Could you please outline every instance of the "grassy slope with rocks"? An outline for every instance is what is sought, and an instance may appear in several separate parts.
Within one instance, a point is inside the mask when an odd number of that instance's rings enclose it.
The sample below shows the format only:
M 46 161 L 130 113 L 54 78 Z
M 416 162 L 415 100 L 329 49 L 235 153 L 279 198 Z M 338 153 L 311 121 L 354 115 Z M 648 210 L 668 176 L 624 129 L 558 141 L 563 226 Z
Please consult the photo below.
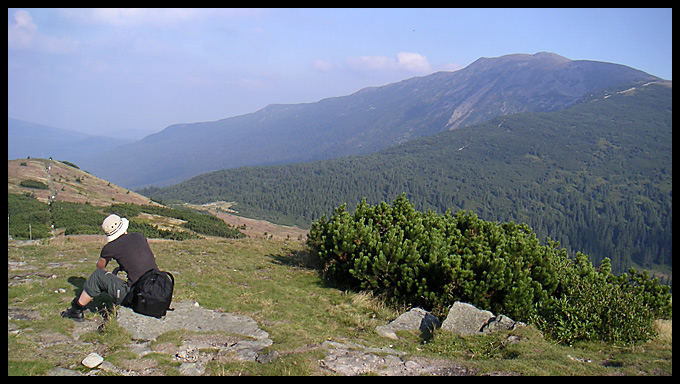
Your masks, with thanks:
M 178 240 L 149 240 L 161 268 L 173 272 L 177 281 L 174 300 L 194 300 L 207 308 L 252 316 L 275 343 L 268 349 L 278 352 L 279 357 L 268 364 L 245 362 L 221 363 L 214 361 L 207 365 L 206 375 L 323 375 L 333 373 L 321 367 L 319 361 L 327 353 L 319 346 L 325 341 L 349 341 L 372 347 L 388 347 L 405 352 L 409 355 L 451 360 L 470 369 L 477 374 L 493 373 L 535 375 L 672 375 L 672 322 L 660 322 L 660 336 L 644 344 L 621 348 L 593 342 L 561 347 L 547 341 L 531 326 L 509 332 L 519 337 L 520 343 L 507 343 L 508 332 L 484 336 L 458 337 L 439 330 L 426 342 L 416 333 L 399 332 L 400 340 L 380 338 L 373 329 L 396 318 L 406 308 L 391 308 L 377 298 L 361 293 L 343 291 L 327 286 L 311 266 L 305 247 L 297 240 L 286 241 L 259 239 L 220 239 Z M 56 367 L 70 368 L 85 373 L 89 371 L 79 363 L 89 352 L 96 351 L 114 365 L 128 369 L 151 367 L 166 375 L 178 374 L 178 363 L 170 356 L 158 351 L 140 358 L 130 351 L 131 337 L 111 319 L 106 323 L 100 314 L 88 312 L 84 323 L 75 323 L 58 315 L 80 291 L 85 280 L 92 271 L 104 241 L 102 236 L 68 236 L 34 242 L 8 241 L 8 375 L 41 375 Z M 185 334 L 174 332 L 162 336 L 154 343 L 178 343 Z
M 136 204 L 154 204 L 150 199 L 85 172 L 72 163 L 63 161 L 36 158 L 26 159 L 8 160 L 8 193 L 24 194 L 29 193 L 35 196 L 40 201 L 45 203 L 49 201 L 50 196 L 56 196 L 56 201 L 61 201 L 102 206 L 127 203 Z M 48 189 L 25 188 L 20 183 L 25 180 L 31 180 L 48 185 Z

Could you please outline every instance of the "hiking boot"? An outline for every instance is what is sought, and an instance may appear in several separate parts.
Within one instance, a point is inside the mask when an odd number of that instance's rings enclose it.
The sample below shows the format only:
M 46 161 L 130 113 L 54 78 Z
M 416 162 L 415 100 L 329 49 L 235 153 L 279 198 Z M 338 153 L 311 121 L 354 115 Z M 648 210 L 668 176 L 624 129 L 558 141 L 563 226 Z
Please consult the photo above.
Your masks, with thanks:
M 80 322 L 84 321 L 83 308 L 83 307 L 78 304 L 76 300 L 74 300 L 71 307 L 65 311 L 61 312 L 61 316 L 65 318 L 69 318 L 74 320 L 78 322 Z

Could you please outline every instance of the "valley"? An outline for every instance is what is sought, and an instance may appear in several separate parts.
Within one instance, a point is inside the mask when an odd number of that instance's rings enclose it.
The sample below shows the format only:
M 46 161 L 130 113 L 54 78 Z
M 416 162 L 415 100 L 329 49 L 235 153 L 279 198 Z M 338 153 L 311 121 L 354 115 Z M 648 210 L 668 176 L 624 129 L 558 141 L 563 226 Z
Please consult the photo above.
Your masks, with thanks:
M 414 331 L 400 331 L 396 340 L 382 338 L 374 329 L 396 319 L 407 304 L 390 302 L 368 292 L 346 290 L 321 278 L 318 260 L 305 243 L 310 223 L 344 205 L 351 211 L 363 198 L 373 204 L 405 195 L 420 211 L 468 210 L 487 220 L 527 223 L 541 239 L 554 238 L 574 252 L 583 251 L 595 265 L 608 256 L 615 274 L 640 265 L 672 287 L 672 83 L 647 82 L 621 85 L 588 94 L 568 108 L 547 112 L 500 116 L 476 125 L 460 126 L 368 154 L 284 165 L 234 168 L 196 176 L 180 184 L 132 191 L 80 169 L 80 164 L 41 158 L 8 160 L 8 371 L 10 375 L 184 375 L 189 357 L 203 358 L 202 375 L 335 375 L 344 370 L 331 370 L 326 362 L 333 353 L 358 359 L 374 357 L 364 351 L 379 351 L 380 358 L 398 360 L 402 365 L 427 360 L 451 368 L 440 373 L 452 375 L 672 375 L 672 320 L 654 321 L 655 338 L 628 347 L 592 341 L 561 345 L 549 340 L 534 325 L 489 336 L 459 337 L 440 330 L 426 338 Z M 99 226 L 105 214 L 114 211 L 130 218 L 132 230 L 144 230 L 160 265 L 178 277 L 174 302 L 193 303 L 219 314 L 234 313 L 252 318 L 273 342 L 261 353 L 267 360 L 245 361 L 220 355 L 217 348 L 174 352 L 188 340 L 233 340 L 231 335 L 173 330 L 146 344 L 134 339 L 105 308 L 111 307 L 105 298 L 87 313 L 84 325 L 58 316 L 78 293 L 95 263 L 104 240 Z M 87 370 L 80 361 L 93 350 L 105 357 L 106 368 Z
M 195 206 L 226 200 L 229 206 L 213 206 L 209 211 L 251 236 L 281 239 L 303 237 L 310 224 L 345 203 L 352 210 L 364 197 L 369 203 L 388 202 L 403 194 L 420 210 L 447 211 L 470 210 L 487 220 L 527 223 L 542 240 L 556 239 L 573 254 L 584 251 L 594 264 L 610 256 L 615 272 L 621 273 L 632 267 L 654 270 L 667 284 L 672 284 L 672 83 L 623 65 L 583 60 L 571 60 L 553 53 L 541 52 L 480 59 L 455 72 L 439 72 L 312 103 L 285 105 L 276 103 L 254 113 L 211 122 L 175 124 L 156 134 L 90 158 L 79 163 L 29 159 L 8 162 L 8 193 L 30 194 L 45 203 L 53 199 L 99 207 L 121 203 L 154 204 L 150 198 L 176 206 L 187 204 Z M 21 166 L 45 189 L 26 187 L 14 175 Z M 49 135 L 34 135 L 35 148 L 40 148 Z M 187 223 L 175 225 L 160 219 L 162 228 L 178 229 Z M 139 218 L 140 224 L 154 225 L 154 218 Z M 34 127 L 24 123 L 20 128 L 28 135 Z M 22 142 L 10 135 L 10 148 Z M 116 158 L 115 168 L 106 163 L 108 158 Z M 136 193 L 127 189 L 148 185 Z
M 552 238 L 574 252 L 585 252 L 596 264 L 605 257 L 612 258 L 614 270 L 621 273 L 633 266 L 661 270 L 667 279 L 672 260 L 672 87 L 668 82 L 632 87 L 627 85 L 588 95 L 583 102 L 561 111 L 498 117 L 488 122 L 415 140 L 368 155 L 272 167 L 247 167 L 204 174 L 174 186 L 142 189 L 140 193 L 165 201 L 184 201 L 196 204 L 219 200 L 230 201 L 240 214 L 303 228 L 344 203 L 351 210 L 365 197 L 369 203 L 390 202 L 403 192 L 419 210 L 447 211 L 471 210 L 486 220 L 524 222 L 535 230 L 540 239 Z

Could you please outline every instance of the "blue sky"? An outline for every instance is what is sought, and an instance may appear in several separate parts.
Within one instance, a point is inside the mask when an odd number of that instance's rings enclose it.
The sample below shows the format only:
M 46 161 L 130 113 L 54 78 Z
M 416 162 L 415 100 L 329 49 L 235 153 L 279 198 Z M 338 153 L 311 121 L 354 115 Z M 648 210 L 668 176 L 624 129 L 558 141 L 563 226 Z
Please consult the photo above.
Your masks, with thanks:
M 672 9 L 224 9 L 32 9 L 8 8 L 8 117 L 65 129 L 117 137 L 139 138 L 160 131 L 172 124 L 211 121 L 253 112 L 270 104 L 315 102 L 325 98 L 351 94 L 366 86 L 378 86 L 443 70 L 451 71 L 463 68 L 481 57 L 494 57 L 515 53 L 553 52 L 574 60 L 594 60 L 623 64 L 665 79 L 672 79 Z

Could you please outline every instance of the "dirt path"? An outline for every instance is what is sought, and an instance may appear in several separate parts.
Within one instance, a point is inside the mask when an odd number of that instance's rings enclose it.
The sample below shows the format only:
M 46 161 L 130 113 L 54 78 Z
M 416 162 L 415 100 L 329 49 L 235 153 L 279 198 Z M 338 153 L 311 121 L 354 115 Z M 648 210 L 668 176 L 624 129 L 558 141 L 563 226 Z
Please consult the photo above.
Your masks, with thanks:
M 49 190 L 50 192 L 49 201 L 53 201 L 56 200 L 57 193 L 58 193 L 51 175 L 52 161 L 48 160 L 45 165 L 46 178 L 47 178 Z

